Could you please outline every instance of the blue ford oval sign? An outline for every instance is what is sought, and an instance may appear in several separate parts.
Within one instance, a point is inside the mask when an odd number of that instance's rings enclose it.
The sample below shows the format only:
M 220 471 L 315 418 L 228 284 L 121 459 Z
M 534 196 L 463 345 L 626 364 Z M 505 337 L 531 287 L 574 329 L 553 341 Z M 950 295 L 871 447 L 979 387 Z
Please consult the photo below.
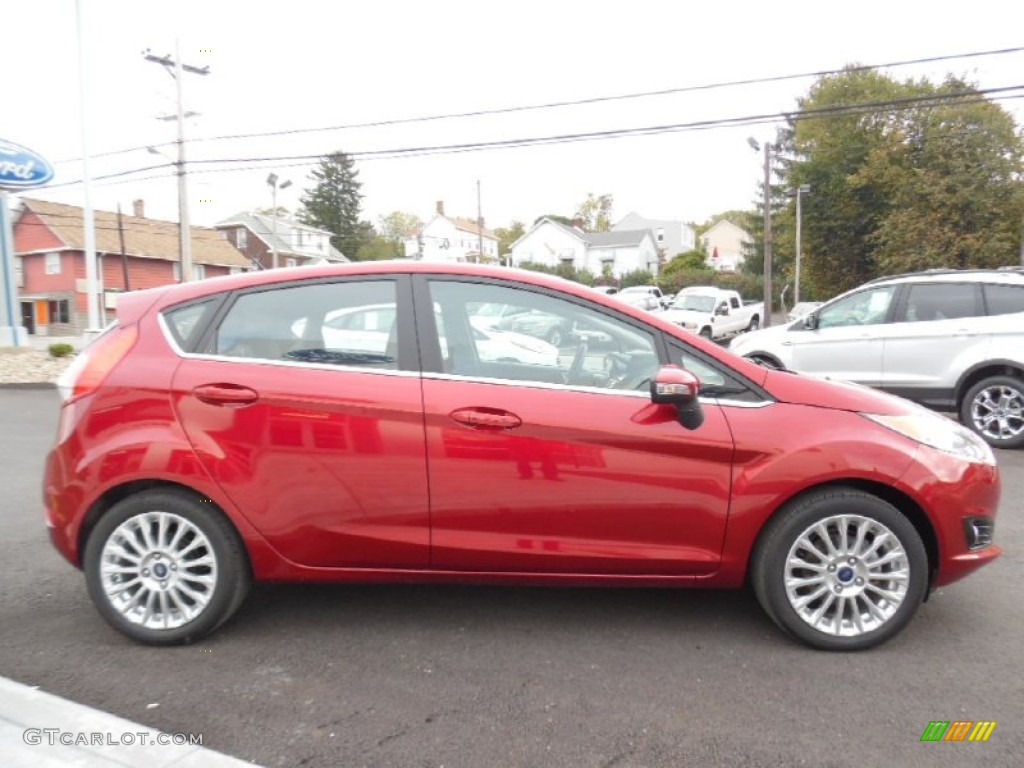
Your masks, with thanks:
M 14 143 L 0 139 L 0 188 L 7 189 L 24 189 L 43 185 L 50 181 L 54 174 L 52 166 L 41 156 L 32 150 Z

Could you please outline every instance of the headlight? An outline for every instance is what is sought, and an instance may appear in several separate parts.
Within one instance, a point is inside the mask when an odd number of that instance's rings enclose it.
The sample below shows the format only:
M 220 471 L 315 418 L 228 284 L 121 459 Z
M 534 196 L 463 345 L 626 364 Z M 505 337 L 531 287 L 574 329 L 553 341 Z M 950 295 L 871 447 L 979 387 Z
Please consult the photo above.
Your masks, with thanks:
M 988 444 L 972 431 L 951 420 L 927 411 L 895 416 L 861 413 L 867 418 L 910 439 L 968 461 L 996 466 L 996 462 L 994 454 Z

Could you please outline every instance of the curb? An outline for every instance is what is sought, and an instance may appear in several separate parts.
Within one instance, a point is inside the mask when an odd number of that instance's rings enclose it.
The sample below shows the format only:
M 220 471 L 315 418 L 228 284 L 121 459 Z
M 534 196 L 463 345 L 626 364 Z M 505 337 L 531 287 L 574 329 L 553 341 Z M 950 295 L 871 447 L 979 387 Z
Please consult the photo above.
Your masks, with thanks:
M 52 389 L 57 387 L 56 382 L 17 382 L 13 383 L 0 383 L 0 389 L 15 390 L 35 390 Z

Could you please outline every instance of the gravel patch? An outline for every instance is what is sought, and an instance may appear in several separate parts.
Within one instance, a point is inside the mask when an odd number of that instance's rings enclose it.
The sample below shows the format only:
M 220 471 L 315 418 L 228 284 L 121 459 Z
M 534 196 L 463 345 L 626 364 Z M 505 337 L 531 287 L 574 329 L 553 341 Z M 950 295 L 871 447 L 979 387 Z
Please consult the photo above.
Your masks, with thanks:
M 0 348 L 0 386 L 9 385 L 49 385 L 54 383 L 57 378 L 73 361 L 73 355 L 61 358 L 51 357 L 47 351 L 25 348 Z

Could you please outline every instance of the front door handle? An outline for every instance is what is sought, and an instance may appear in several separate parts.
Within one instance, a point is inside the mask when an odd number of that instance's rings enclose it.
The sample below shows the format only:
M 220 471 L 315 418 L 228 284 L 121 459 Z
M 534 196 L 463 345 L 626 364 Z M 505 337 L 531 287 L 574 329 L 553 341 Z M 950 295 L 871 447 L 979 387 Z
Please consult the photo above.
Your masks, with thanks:
M 456 410 L 450 413 L 450 418 L 459 423 L 472 428 L 484 431 L 499 431 L 517 428 L 522 424 L 522 420 L 514 414 L 500 409 L 485 407 L 469 407 Z
M 257 391 L 244 386 L 225 383 L 200 385 L 193 389 L 193 394 L 202 402 L 213 405 L 236 407 L 243 407 L 255 403 L 259 397 Z

